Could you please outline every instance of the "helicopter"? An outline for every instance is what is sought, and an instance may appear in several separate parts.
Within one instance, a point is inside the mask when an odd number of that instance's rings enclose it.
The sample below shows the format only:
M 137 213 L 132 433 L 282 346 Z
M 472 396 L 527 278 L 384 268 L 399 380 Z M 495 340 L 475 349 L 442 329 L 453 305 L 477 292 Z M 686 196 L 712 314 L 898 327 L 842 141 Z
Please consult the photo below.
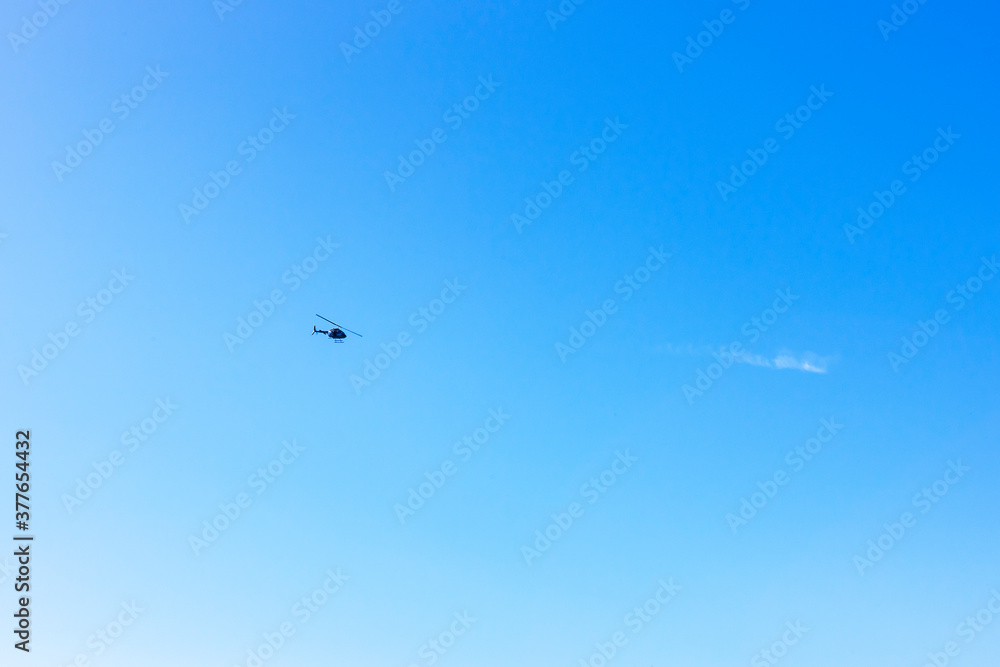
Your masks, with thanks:
M 324 330 L 318 329 L 314 324 L 312 334 L 321 333 L 326 335 L 337 343 L 342 343 L 346 337 L 345 330 L 360 337 L 364 337 L 362 335 L 345 328 L 342 330 L 341 326 L 322 316 L 317 314 L 317 316 L 335 326 L 329 330 Z

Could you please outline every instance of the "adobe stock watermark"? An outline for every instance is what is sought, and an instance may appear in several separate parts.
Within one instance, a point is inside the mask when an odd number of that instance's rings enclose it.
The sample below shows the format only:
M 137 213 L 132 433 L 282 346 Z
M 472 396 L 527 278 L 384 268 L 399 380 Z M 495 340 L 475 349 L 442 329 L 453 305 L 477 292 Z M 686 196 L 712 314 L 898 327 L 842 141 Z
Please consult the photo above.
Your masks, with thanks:
M 380 344 L 381 352 L 375 355 L 374 362 L 366 357 L 361 375 L 353 374 L 349 378 L 356 395 L 360 395 L 363 388 L 368 387 L 379 378 L 414 340 L 410 333 L 404 330 L 391 340 Z M 408 321 L 417 335 L 427 330 L 430 324 L 436 321 L 445 311 L 469 286 L 460 283 L 458 278 L 451 280 L 444 280 L 444 286 L 439 297 L 431 300 L 427 306 L 420 308 L 409 316 Z
M 869 540 L 864 555 L 854 555 L 853 562 L 858 573 L 861 577 L 878 562 L 911 530 L 917 525 L 917 518 L 912 512 L 903 512 L 896 523 L 883 523 L 884 532 L 874 540 Z M 912 506 L 920 510 L 920 514 L 926 514 L 939 502 L 944 498 L 952 487 L 960 481 L 971 468 L 963 465 L 960 460 L 950 461 L 942 477 L 920 491 L 912 499 Z
M 782 487 L 788 484 L 792 479 L 791 474 L 799 472 L 822 451 L 824 445 L 830 442 L 844 426 L 836 422 L 836 418 L 832 417 L 828 420 L 822 418 L 816 435 L 787 453 L 784 459 L 789 471 L 779 468 L 765 480 L 756 484 L 758 491 L 752 492 L 748 497 L 742 497 L 737 513 L 726 513 L 725 520 L 735 535 L 739 528 L 745 526 L 776 497 Z
M 876 25 L 883 37 L 884 41 L 888 41 L 891 33 L 898 31 L 901 27 L 907 23 L 910 17 L 916 14 L 927 0 L 905 0 L 901 3 L 892 5 L 892 10 L 888 20 L 883 19 L 879 19 Z
M 550 9 L 545 11 L 545 17 L 554 32 L 560 23 L 567 21 L 575 12 L 578 7 L 583 4 L 587 0 L 561 0 L 554 10 Z
M 535 194 L 525 198 L 523 210 L 511 214 L 510 219 L 518 233 L 522 233 L 525 226 L 530 226 L 557 199 L 561 196 L 567 187 L 575 182 L 573 174 L 565 169 L 560 171 L 552 181 L 542 181 L 539 189 Z M 614 121 L 605 117 L 604 126 L 600 134 L 585 144 L 580 145 L 570 156 L 569 161 L 578 173 L 582 173 L 606 151 L 610 144 L 615 142 L 629 126 L 622 123 L 617 116 Z
M 429 667 L 434 664 L 455 645 L 458 639 L 465 635 L 468 630 L 474 625 L 477 620 L 467 610 L 461 613 L 455 612 L 452 621 L 447 628 L 434 637 L 423 643 L 417 651 L 418 656 L 422 659 L 423 664 Z M 419 667 L 419 663 L 411 663 L 408 667 Z
M 403 6 L 400 0 L 390 0 L 384 9 L 370 11 L 371 20 L 355 26 L 353 40 L 349 43 L 343 40 L 339 45 L 347 63 L 351 63 L 353 58 L 358 55 L 366 48 L 371 45 L 372 41 L 392 22 L 394 16 L 402 12 Z
M 179 212 L 184 222 L 189 225 L 192 218 L 201 214 L 231 183 L 233 178 L 242 173 L 244 166 L 253 162 L 296 117 L 284 107 L 280 110 L 275 107 L 267 124 L 238 144 L 236 151 L 238 155 L 243 157 L 243 162 L 237 159 L 229 160 L 219 172 L 209 171 L 208 179 L 202 186 L 194 188 L 191 203 L 179 203 Z
M 964 640 L 965 645 L 971 644 L 992 622 L 996 617 L 1000 616 L 1000 591 L 996 588 L 992 588 L 990 597 L 981 609 L 977 611 L 974 615 L 970 615 L 955 628 L 955 633 Z M 933 651 L 927 653 L 928 661 L 923 667 L 946 667 L 952 659 L 960 655 L 963 647 L 956 641 L 948 641 L 940 651 Z
M 896 202 L 907 190 L 905 183 L 900 179 L 895 179 L 890 183 L 888 191 L 874 190 L 873 195 L 874 199 L 868 205 L 857 208 L 858 216 L 855 224 L 845 224 L 843 230 L 849 242 L 854 245 L 856 237 L 862 235 L 878 221 Z M 910 182 L 915 182 L 937 162 L 941 155 L 949 150 L 961 136 L 953 131 L 951 125 L 946 129 L 938 128 L 938 135 L 931 144 L 920 153 L 912 156 L 901 167 L 903 174 L 909 177 Z
M 560 341 L 555 343 L 555 351 L 564 365 L 569 355 L 574 354 L 584 346 L 608 320 L 609 316 L 618 312 L 618 304 L 615 298 L 605 299 L 597 312 L 585 311 L 585 320 L 580 324 L 569 329 L 568 345 Z M 661 244 L 658 249 L 650 246 L 648 250 L 648 255 L 643 265 L 628 273 L 614 284 L 614 293 L 622 295 L 622 301 L 627 301 L 650 280 L 653 274 L 664 266 L 672 254 L 666 253 Z
M 62 182 L 67 175 L 80 166 L 85 158 L 93 153 L 96 148 L 117 128 L 111 115 L 99 121 L 94 129 L 82 129 L 83 139 L 72 145 L 67 145 L 63 162 L 53 161 L 51 165 L 58 182 Z M 110 109 L 119 122 L 124 121 L 148 96 L 153 91 L 157 89 L 169 73 L 162 71 L 158 65 L 155 67 L 147 66 L 145 75 L 140 83 L 127 92 L 117 97 L 111 102 Z
M 290 613 L 293 620 L 282 621 L 274 631 L 261 633 L 263 642 L 253 648 L 247 650 L 245 659 L 242 664 L 237 663 L 235 667 L 260 667 L 274 656 L 294 635 L 297 629 L 296 624 L 300 627 L 308 623 L 316 613 L 329 603 L 330 599 L 341 590 L 350 577 L 343 574 L 338 567 L 335 572 L 331 568 L 325 571 L 326 578 L 321 585 L 292 605 Z
M 668 581 L 658 580 L 659 587 L 652 595 L 625 615 L 622 622 L 635 635 L 642 631 L 677 595 L 682 588 L 671 576 Z M 621 649 L 629 643 L 629 636 L 623 631 L 619 630 L 613 633 L 608 641 L 599 641 L 594 644 L 595 651 L 587 658 L 579 660 L 579 667 L 604 667 L 616 657 Z
M 115 448 L 105 459 L 91 463 L 92 471 L 82 478 L 77 478 L 77 484 L 72 494 L 64 493 L 61 497 L 64 506 L 70 515 L 87 500 L 92 497 L 93 493 L 105 483 L 126 460 L 126 454 Z M 179 408 L 169 397 L 165 399 L 158 399 L 150 415 L 121 434 L 120 441 L 123 446 L 128 446 L 126 452 L 134 452 L 154 434 L 174 413 Z
M 727 181 L 716 181 L 716 187 L 723 202 L 727 202 L 729 197 L 734 194 L 769 161 L 770 156 L 780 151 L 781 145 L 775 137 L 768 137 L 759 148 L 751 148 L 746 150 L 748 158 L 738 165 L 733 164 Z M 810 94 L 802 105 L 778 119 L 774 127 L 785 141 L 790 140 L 813 116 L 814 112 L 819 111 L 834 94 L 826 89 L 825 83 L 818 87 L 810 86 Z
M 145 608 L 139 606 L 133 599 L 130 603 L 122 602 L 120 606 L 121 610 L 117 613 L 113 619 L 87 637 L 86 645 L 90 652 L 81 652 L 77 654 L 72 662 L 64 667 L 91 667 L 91 660 L 101 656 L 107 651 L 120 639 L 127 629 L 132 626 L 141 614 L 145 612 Z
M 424 479 L 415 489 L 410 486 L 405 505 L 397 502 L 393 508 L 401 524 L 405 524 L 407 518 L 413 516 L 444 486 L 448 479 L 458 472 L 459 468 L 451 458 L 443 460 L 435 469 L 424 473 Z M 452 448 L 452 453 L 460 458 L 463 463 L 470 461 L 475 454 L 483 448 L 511 417 L 500 407 L 488 410 L 488 416 L 482 425 L 455 443 Z
M 535 531 L 535 540 L 531 546 L 521 545 L 521 553 L 529 567 L 557 541 L 584 515 L 585 507 L 579 502 L 571 502 L 565 512 L 558 512 L 550 515 L 552 522 L 543 529 Z M 615 457 L 609 467 L 582 485 L 579 491 L 581 496 L 591 505 L 597 502 L 623 475 L 629 471 L 638 458 L 630 454 L 629 449 L 625 449 L 624 453 L 620 451 L 615 452 Z
M 225 20 L 226 14 L 234 12 L 236 8 L 243 4 L 244 0 L 213 0 L 212 6 L 221 22 Z
M 916 356 L 940 331 L 942 326 L 950 322 L 951 314 L 960 311 L 973 300 L 979 291 L 1000 272 L 1000 267 L 994 254 L 990 259 L 982 256 L 980 266 L 975 274 L 958 284 L 946 294 L 945 301 L 953 306 L 950 314 L 946 308 L 938 308 L 931 319 L 917 321 L 917 330 L 908 336 L 901 337 L 901 346 L 896 350 L 888 353 L 888 360 L 894 372 L 898 373 L 901 368 L 912 361 Z
M 724 32 L 726 26 L 734 23 L 738 15 L 728 8 L 720 12 L 718 19 L 708 20 L 701 22 L 705 29 L 699 32 L 693 37 L 689 35 L 686 40 L 687 44 L 683 54 L 676 51 L 672 54 L 673 61 L 679 72 L 683 74 L 685 66 L 693 65 L 694 61 L 701 57 L 707 48 L 711 47 Z M 732 0 L 733 3 L 739 6 L 740 11 L 745 11 L 751 4 L 750 0 Z
M 776 664 L 787 655 L 790 647 L 795 646 L 809 629 L 802 626 L 800 621 L 786 622 L 786 629 L 781 638 L 772 643 L 769 647 L 755 654 L 751 659 L 751 667 L 769 667 Z
M 444 143 L 448 138 L 447 132 L 440 126 L 430 132 L 427 138 L 414 140 L 415 148 L 406 155 L 398 154 L 398 164 L 395 170 L 384 170 L 384 177 L 390 192 L 394 194 L 398 186 L 402 184 L 416 172 L 436 150 L 438 146 Z M 501 83 L 493 80 L 492 73 L 487 78 L 479 77 L 479 84 L 471 95 L 454 104 L 443 113 L 442 120 L 454 131 L 459 130 L 465 121 L 479 108 L 481 103 L 489 99 Z
M 40 10 L 22 17 L 20 29 L 16 32 L 8 32 L 8 39 L 15 54 L 32 39 L 38 35 L 40 30 L 47 26 L 52 19 L 61 11 L 61 7 L 68 4 L 72 0 L 38 0 L 37 5 Z
M 93 297 L 88 297 L 77 306 L 76 312 L 80 320 L 70 320 L 57 332 L 48 334 L 49 342 L 41 345 L 41 352 L 36 348 L 32 348 L 32 356 L 28 365 L 21 364 L 16 368 L 24 385 L 28 386 L 31 379 L 36 377 L 67 348 L 72 339 L 79 335 L 83 327 L 93 322 L 99 313 L 103 312 L 115 299 L 135 278 L 125 267 L 119 271 L 111 271 L 112 277 L 105 288 L 100 289 Z
M 246 317 L 238 317 L 235 335 L 226 331 L 223 335 L 223 341 L 230 353 L 249 339 L 257 329 L 273 315 L 278 306 L 285 303 L 286 295 L 280 288 L 275 288 L 261 301 L 253 300 L 254 307 Z M 316 244 L 310 254 L 284 272 L 281 277 L 282 284 L 290 285 L 289 292 L 295 292 L 329 259 L 335 249 L 340 247 L 341 243 L 333 243 L 329 235 L 325 238 L 317 237 Z
M 253 497 L 245 492 L 239 492 L 232 501 L 219 504 L 220 512 L 210 519 L 203 521 L 200 536 L 189 535 L 188 542 L 194 554 L 198 556 L 213 543 L 234 523 L 243 515 L 244 511 L 252 505 Z M 285 471 L 290 466 L 296 462 L 306 447 L 297 445 L 297 441 L 293 438 L 291 442 L 283 441 L 281 450 L 267 465 L 259 468 L 247 478 L 247 485 L 260 497 Z
M 703 369 L 698 369 L 694 385 L 688 384 L 683 385 L 682 390 L 689 405 L 693 405 L 695 398 L 700 397 L 713 386 L 738 359 L 747 353 L 741 341 L 736 340 L 711 355 L 717 360 Z M 780 315 L 786 313 L 793 303 L 801 297 L 791 294 L 790 289 L 780 290 L 774 291 L 777 296 L 771 306 L 742 324 L 740 331 L 751 343 L 755 342 L 776 323 Z

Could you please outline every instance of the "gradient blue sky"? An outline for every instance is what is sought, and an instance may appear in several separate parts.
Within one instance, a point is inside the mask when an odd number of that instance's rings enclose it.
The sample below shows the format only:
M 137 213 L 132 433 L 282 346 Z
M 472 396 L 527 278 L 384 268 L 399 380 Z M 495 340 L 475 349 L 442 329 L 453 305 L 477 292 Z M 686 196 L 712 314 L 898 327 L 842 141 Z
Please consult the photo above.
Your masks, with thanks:
M 629 634 L 613 665 L 746 665 L 797 620 L 810 629 L 781 665 L 923 665 L 950 640 L 961 641 L 961 667 L 993 666 L 1000 652 L 1000 626 L 988 626 L 970 645 L 956 638 L 956 625 L 985 606 L 1000 578 L 996 435 L 1000 281 L 991 281 L 959 312 L 946 297 L 1000 249 L 996 220 L 997 8 L 985 2 L 928 2 L 886 41 L 877 27 L 893 3 L 672 2 L 625 5 L 589 0 L 553 31 L 545 16 L 558 2 L 411 2 L 348 64 L 339 45 L 386 3 L 244 3 L 220 19 L 211 1 L 68 3 L 20 49 L 0 47 L 2 130 L 0 246 L 3 429 L 12 452 L 15 429 L 29 427 L 33 435 L 34 651 L 8 664 L 68 665 L 80 654 L 100 665 L 244 665 L 263 634 L 291 620 L 297 632 L 266 665 L 428 665 L 419 649 L 466 610 L 478 620 L 436 665 L 578 665 L 619 630 Z M 528 566 L 520 549 L 626 448 L 639 460 L 544 555 Z M 725 519 L 831 416 L 845 427 L 736 535 Z M 188 225 L 177 210 L 271 118 L 273 108 L 286 108 L 296 118 Z M 736 363 L 691 406 L 681 390 L 733 340 L 760 358 L 820 359 L 824 373 Z M 518 233 L 509 217 L 564 168 L 575 181 L 535 223 Z M 907 510 L 918 516 L 916 526 L 863 577 L 852 560 Z M 715 184 L 770 136 L 782 147 L 737 193 L 722 201 Z M 403 526 L 392 508 L 447 458 L 458 472 Z M 187 539 L 243 491 L 254 501 L 212 546 L 195 556 Z M 383 173 L 440 126 L 449 137 L 395 193 Z M 873 227 L 850 244 L 843 228 L 896 178 L 908 189 Z M 670 56 L 728 7 L 736 20 L 681 74 Z M 886 356 L 942 307 L 952 319 L 897 373 Z M 60 183 L 51 164 L 106 117 L 116 129 Z M 609 297 L 620 309 L 563 364 L 554 347 Z M 246 342 L 230 352 L 222 338 L 275 288 L 287 298 Z M 672 576 L 683 589 L 638 635 L 622 618 Z M 71 320 L 82 330 L 39 375 L 24 383 L 17 369 Z M 330 567 L 351 578 L 305 625 L 294 619 L 292 605 L 322 584 Z M 68 513 L 63 497 L 116 449 L 126 460 L 81 506 Z M 349 380 L 403 331 L 414 342 L 360 395 Z M 774 125 L 822 84 L 835 94 L 792 138 L 783 140 Z M 932 144 L 941 126 L 962 136 L 916 183 L 902 173 L 903 163 Z M 128 453 L 119 438 L 168 397 L 180 407 L 138 450 Z M 600 133 L 607 117 L 629 127 L 585 172 L 575 172 L 570 156 Z M 672 259 L 627 302 L 614 286 L 661 244 Z M 99 657 L 87 640 L 133 599 L 146 611 Z M 930 512 L 921 515 L 911 498 L 946 473 L 950 459 L 972 468 Z M 511 418 L 468 463 L 451 450 L 500 406 Z M 293 438 L 306 450 L 259 496 L 247 481 Z M 313 252 L 318 236 L 342 244 L 299 289 L 292 291 L 281 276 Z M 441 116 L 491 74 L 501 85 L 456 131 Z M 76 309 L 123 268 L 136 278 L 90 323 Z M 750 343 L 741 327 L 770 306 L 780 288 L 800 297 L 764 335 Z M 170 75 L 122 121 L 111 104 L 157 66 Z M 419 334 L 410 318 L 456 279 L 468 289 Z M 341 345 L 307 335 L 319 312 L 365 335 Z M 17 0 L 0 10 L 3 34 L 18 30 L 38 4 Z M 6 616 L 14 601 L 7 579 L 0 604 Z

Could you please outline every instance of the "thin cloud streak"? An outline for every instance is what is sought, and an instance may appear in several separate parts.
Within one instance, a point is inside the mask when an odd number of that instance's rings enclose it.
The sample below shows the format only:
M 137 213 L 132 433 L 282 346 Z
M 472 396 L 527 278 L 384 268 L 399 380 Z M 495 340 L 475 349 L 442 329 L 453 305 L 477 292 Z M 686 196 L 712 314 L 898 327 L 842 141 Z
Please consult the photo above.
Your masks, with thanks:
M 820 356 L 811 352 L 806 352 L 800 355 L 788 352 L 782 352 L 772 358 L 744 351 L 740 354 L 734 356 L 735 362 L 766 368 L 781 370 L 787 369 L 820 374 L 825 374 L 828 369 L 829 358 Z M 706 355 L 714 353 L 724 353 L 724 347 L 716 348 L 709 346 L 696 346 L 689 344 L 679 346 L 668 343 L 661 346 L 657 346 L 656 351 L 679 355 Z

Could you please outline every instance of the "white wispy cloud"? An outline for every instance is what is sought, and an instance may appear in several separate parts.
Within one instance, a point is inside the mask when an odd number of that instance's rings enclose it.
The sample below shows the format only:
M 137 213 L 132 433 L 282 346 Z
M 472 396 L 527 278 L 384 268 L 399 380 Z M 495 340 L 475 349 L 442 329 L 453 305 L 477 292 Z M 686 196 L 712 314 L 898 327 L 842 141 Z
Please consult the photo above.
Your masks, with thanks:
M 734 360 L 739 363 L 780 370 L 788 369 L 814 373 L 826 374 L 830 359 L 808 351 L 801 354 L 782 352 L 772 357 L 758 354 L 753 354 L 744 350 L 741 354 L 735 356 Z M 657 347 L 656 351 L 680 355 L 708 355 L 714 353 L 723 354 L 724 347 L 696 346 L 689 344 L 680 346 L 667 343 Z
M 828 359 L 807 351 L 800 356 L 789 353 L 782 353 L 772 358 L 744 353 L 736 357 L 736 362 L 777 369 L 790 369 L 822 374 L 827 372 Z

